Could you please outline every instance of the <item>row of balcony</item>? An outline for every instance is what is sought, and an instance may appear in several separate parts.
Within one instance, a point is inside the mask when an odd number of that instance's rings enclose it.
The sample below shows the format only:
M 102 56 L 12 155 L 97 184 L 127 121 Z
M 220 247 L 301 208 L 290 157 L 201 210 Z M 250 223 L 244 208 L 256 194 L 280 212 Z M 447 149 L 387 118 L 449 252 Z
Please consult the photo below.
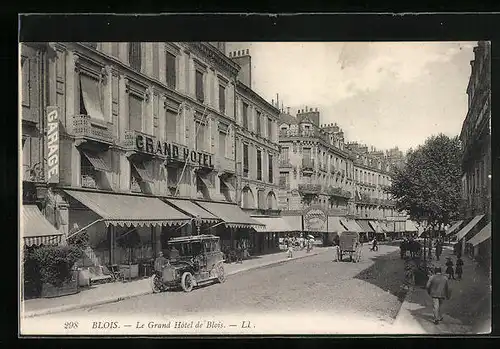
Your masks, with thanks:
M 330 165 L 330 167 L 323 163 L 319 163 L 318 169 L 325 172 L 338 175 L 344 177 L 346 176 L 346 170 L 339 170 L 334 167 L 336 166 Z M 302 158 L 302 170 L 306 172 L 313 172 L 316 167 L 315 164 L 315 160 L 311 158 Z M 292 168 L 293 166 L 290 160 L 285 158 L 280 158 L 279 163 L 280 168 Z
M 138 151 L 136 142 L 137 136 L 141 136 L 152 139 L 153 148 L 156 148 L 159 139 L 153 135 L 150 135 L 140 131 L 134 130 L 129 130 L 125 131 L 125 136 L 123 141 L 119 142 L 115 142 L 111 126 L 103 121 L 93 119 L 86 115 L 75 115 L 73 119 L 73 136 L 78 139 L 87 140 L 109 146 L 116 144 L 121 145 L 126 151 Z M 214 165 L 216 169 L 234 173 L 235 171 L 235 161 L 231 159 L 216 157 Z M 168 142 L 173 146 L 177 146 L 179 152 L 174 161 L 183 162 L 189 161 L 189 155 L 186 157 L 183 150 L 186 146 L 173 142 Z M 162 152 L 155 152 L 154 156 L 159 156 L 166 159 L 165 148 Z M 211 156 L 215 155 L 209 152 L 196 150 L 197 153 L 201 153 L 203 155 Z
M 362 193 L 361 197 L 356 197 L 354 201 L 359 204 L 365 204 L 379 206 L 388 206 L 392 207 L 395 206 L 395 202 L 391 200 L 386 199 L 370 198 L 370 197 L 363 194 Z

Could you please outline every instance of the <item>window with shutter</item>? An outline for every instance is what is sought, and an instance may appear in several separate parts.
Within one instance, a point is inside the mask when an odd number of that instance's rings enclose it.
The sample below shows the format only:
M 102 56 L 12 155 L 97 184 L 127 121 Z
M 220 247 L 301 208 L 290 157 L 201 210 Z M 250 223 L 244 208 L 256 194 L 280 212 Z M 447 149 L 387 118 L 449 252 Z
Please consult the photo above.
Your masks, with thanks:
M 159 51 L 157 42 L 152 44 L 153 48 L 152 60 L 153 68 L 153 77 L 157 79 L 159 79 Z
M 246 178 L 248 175 L 249 165 L 248 150 L 248 146 L 249 145 L 245 144 L 243 146 L 243 174 Z
M 176 142 L 177 140 L 177 114 L 171 110 L 167 110 L 166 113 L 166 140 L 172 142 Z
M 225 114 L 225 102 L 226 97 L 225 92 L 225 87 L 221 85 L 219 85 L 219 109 L 222 114 Z
M 112 56 L 116 58 L 119 58 L 119 43 L 111 43 L 111 46 Z
M 256 133 L 260 136 L 262 136 L 261 131 L 261 114 L 258 110 L 257 112 L 256 121 Z
M 129 63 L 132 69 L 133 69 L 139 72 L 141 71 L 142 58 L 141 55 L 141 43 L 139 42 L 131 42 L 133 43 L 129 43 Z
M 262 180 L 262 154 L 260 150 L 257 150 L 257 180 Z
M 268 136 L 269 140 L 273 140 L 272 127 L 272 120 L 270 119 L 268 119 Z
M 222 158 L 224 158 L 226 154 L 226 133 L 222 132 L 219 132 L 219 156 Z
M 133 130 L 142 131 L 142 104 L 143 100 L 140 98 L 134 95 L 129 95 L 129 130 Z
M 205 139 L 205 126 L 202 124 L 198 122 L 197 121 L 195 126 L 196 138 L 196 150 L 204 151 L 206 142 Z
M 243 113 L 242 117 L 243 121 L 243 128 L 248 129 L 248 108 L 249 108 L 248 104 L 244 103 L 243 104 Z
M 80 74 L 80 95 L 81 93 L 80 113 L 83 115 L 87 115 L 94 119 L 98 119 L 104 121 L 103 109 L 102 106 L 103 102 L 102 99 L 102 95 L 100 83 L 97 79 L 91 77 L 84 74 Z
M 30 107 L 30 62 L 29 58 L 25 57 L 21 57 L 21 65 L 22 75 L 21 74 L 22 81 L 22 105 L 26 107 Z
M 269 170 L 269 183 L 273 183 L 273 156 L 271 155 L 270 154 L 268 158 Z
M 177 88 L 176 87 L 176 56 L 168 52 L 166 54 L 166 80 L 167 86 L 173 89 Z
M 204 90 L 203 81 L 203 74 L 201 71 L 197 70 L 196 71 L 196 79 L 195 83 L 196 93 L 196 99 L 200 102 L 204 102 Z

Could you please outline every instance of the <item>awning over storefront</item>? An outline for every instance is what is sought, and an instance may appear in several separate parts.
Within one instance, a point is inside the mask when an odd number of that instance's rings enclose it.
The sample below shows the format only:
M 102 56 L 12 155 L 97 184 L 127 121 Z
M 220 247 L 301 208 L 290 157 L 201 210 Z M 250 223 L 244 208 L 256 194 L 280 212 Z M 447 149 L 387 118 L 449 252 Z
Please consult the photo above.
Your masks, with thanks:
M 52 245 L 60 243 L 63 234 L 56 229 L 44 216 L 36 205 L 23 205 L 22 208 L 22 229 L 21 227 L 22 236 L 25 245 L 29 246 L 36 245 Z
M 405 225 L 405 231 L 408 232 L 418 232 L 418 229 L 415 223 L 416 222 L 414 222 L 410 220 L 406 220 Z
M 362 228 L 357 224 L 355 220 L 346 219 L 342 219 L 341 217 L 340 221 L 342 224 L 347 230 L 347 231 L 356 232 L 363 232 Z
M 465 237 L 469 231 L 473 229 L 479 222 L 484 216 L 485 215 L 480 215 L 476 216 L 463 228 L 456 234 L 457 241 L 458 241 Z
M 491 222 L 489 222 L 482 230 L 469 240 L 466 242 L 469 244 L 473 244 L 471 245 L 475 246 L 485 241 L 491 237 Z
M 213 185 L 211 181 L 203 175 L 199 174 L 197 176 L 201 181 L 207 188 L 213 188 Z
M 81 150 L 81 152 L 89 161 L 94 168 L 94 169 L 98 171 L 111 172 L 111 168 L 110 167 L 102 157 L 95 153 L 85 150 Z
M 190 217 L 184 214 L 160 200 L 156 198 L 128 195 L 123 195 L 69 190 L 65 190 L 66 193 L 93 211 L 102 218 L 106 225 L 131 226 L 146 226 L 173 225 L 185 223 L 189 221 Z
M 282 216 L 283 220 L 287 223 L 287 225 L 291 227 L 292 231 L 297 232 L 301 232 L 302 230 L 302 216 Z
M 251 217 L 265 225 L 265 227 L 264 231 L 269 232 L 290 232 L 301 231 L 299 230 L 293 230 L 282 217 L 265 217 L 253 216 Z
M 455 223 L 446 231 L 445 235 L 447 236 L 457 230 L 459 226 L 463 223 L 463 220 L 461 220 Z
M 136 171 L 142 180 L 146 182 L 153 182 L 153 180 L 147 169 L 145 167 L 143 162 L 139 161 L 133 161 L 131 162 L 133 167 Z
M 340 221 L 340 217 L 330 216 L 328 218 L 328 232 L 332 232 L 341 233 L 347 230 L 344 228 Z
M 181 210 L 194 217 L 199 217 L 204 222 L 216 222 L 220 220 L 220 219 L 201 207 L 188 200 L 170 199 L 164 200 L 177 208 Z
M 381 226 L 375 221 L 369 221 L 370 226 L 372 227 L 375 232 L 379 234 L 383 234 L 385 233 Z
M 235 189 L 233 185 L 226 179 L 222 177 L 219 177 L 222 182 L 223 182 L 225 186 L 226 185 L 229 190 L 234 191 Z
M 266 227 L 261 223 L 252 218 L 236 205 L 232 204 L 210 202 L 196 201 L 197 204 L 217 217 L 224 221 L 226 226 L 233 228 L 252 227 L 260 230 Z
M 368 222 L 369 221 L 363 220 L 356 220 L 356 223 L 360 226 L 361 230 L 360 232 L 364 232 L 369 233 L 374 232 L 374 231 L 370 226 Z

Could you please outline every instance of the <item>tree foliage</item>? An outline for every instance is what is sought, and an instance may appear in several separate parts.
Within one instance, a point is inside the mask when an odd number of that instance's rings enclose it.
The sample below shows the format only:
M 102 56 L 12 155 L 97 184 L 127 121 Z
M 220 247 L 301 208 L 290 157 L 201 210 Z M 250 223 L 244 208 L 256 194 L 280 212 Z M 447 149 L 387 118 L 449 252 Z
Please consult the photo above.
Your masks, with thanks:
M 458 217 L 461 200 L 461 147 L 458 137 L 451 138 L 439 133 L 439 135 L 428 138 L 424 145 L 420 145 L 416 150 L 409 150 L 405 166 L 394 169 L 392 176 L 392 184 L 386 191 L 394 197 L 398 211 L 406 211 L 412 219 L 420 223 L 424 222 L 433 227 L 439 224 L 447 224 Z

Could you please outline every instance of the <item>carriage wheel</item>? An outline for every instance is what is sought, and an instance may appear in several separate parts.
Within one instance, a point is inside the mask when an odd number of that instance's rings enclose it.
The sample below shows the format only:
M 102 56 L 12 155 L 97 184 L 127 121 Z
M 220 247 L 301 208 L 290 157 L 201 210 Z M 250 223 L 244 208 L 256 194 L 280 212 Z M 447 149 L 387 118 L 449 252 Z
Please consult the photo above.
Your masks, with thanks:
M 163 285 L 161 280 L 159 276 L 155 274 L 152 278 L 151 280 L 151 284 L 153 292 L 154 293 L 158 293 L 162 291 L 163 289 Z

